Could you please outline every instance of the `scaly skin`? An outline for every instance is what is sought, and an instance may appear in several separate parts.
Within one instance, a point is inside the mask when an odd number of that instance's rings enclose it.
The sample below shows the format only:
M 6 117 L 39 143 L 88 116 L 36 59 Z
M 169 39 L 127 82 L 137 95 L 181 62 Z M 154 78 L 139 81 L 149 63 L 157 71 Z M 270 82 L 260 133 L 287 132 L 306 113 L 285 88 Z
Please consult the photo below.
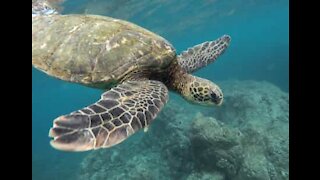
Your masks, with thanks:
M 178 61 L 174 61 L 168 69 L 168 74 L 165 79 L 161 80 L 166 84 L 168 88 L 177 92 L 183 96 L 187 101 L 192 103 L 197 104 L 208 106 L 217 105 L 221 105 L 223 101 L 223 94 L 219 86 L 212 82 L 206 79 L 201 78 L 190 74 L 182 67 L 178 63 Z

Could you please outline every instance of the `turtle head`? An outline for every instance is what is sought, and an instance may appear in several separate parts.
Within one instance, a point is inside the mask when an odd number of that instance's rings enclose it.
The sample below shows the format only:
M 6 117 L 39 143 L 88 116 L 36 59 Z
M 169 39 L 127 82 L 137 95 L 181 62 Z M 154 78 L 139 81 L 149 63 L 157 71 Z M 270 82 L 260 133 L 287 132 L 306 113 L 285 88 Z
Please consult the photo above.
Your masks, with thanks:
M 222 104 L 223 100 L 223 95 L 221 89 L 214 83 L 206 79 L 201 78 L 189 75 L 192 77 L 184 84 L 184 85 L 181 91 L 182 96 L 187 100 L 192 103 L 208 106 L 216 105 L 220 106 Z

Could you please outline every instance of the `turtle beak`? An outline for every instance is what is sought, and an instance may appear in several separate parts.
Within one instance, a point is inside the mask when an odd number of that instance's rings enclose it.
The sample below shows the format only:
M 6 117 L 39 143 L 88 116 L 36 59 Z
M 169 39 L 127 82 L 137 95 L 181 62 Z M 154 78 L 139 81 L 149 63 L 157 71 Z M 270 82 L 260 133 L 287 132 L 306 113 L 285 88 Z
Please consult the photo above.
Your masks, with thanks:
M 223 100 L 223 96 L 221 95 L 217 95 L 216 93 L 212 92 L 210 95 L 212 102 L 214 102 L 214 104 L 217 104 L 215 105 L 220 106 L 222 104 Z
M 223 97 L 220 97 L 218 101 L 217 106 L 221 106 L 223 102 Z

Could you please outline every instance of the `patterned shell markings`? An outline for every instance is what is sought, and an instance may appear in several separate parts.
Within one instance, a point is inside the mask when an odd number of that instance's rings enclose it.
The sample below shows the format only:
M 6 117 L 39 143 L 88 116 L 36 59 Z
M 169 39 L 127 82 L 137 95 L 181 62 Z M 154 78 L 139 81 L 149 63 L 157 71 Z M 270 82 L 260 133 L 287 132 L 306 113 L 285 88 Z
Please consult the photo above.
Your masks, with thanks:
M 107 17 L 92 15 L 60 15 L 58 16 L 55 15 L 51 16 L 44 16 L 34 17 L 32 23 L 32 64 L 48 74 L 63 80 L 79 83 L 87 85 L 98 83 L 110 83 L 118 80 L 129 71 L 144 67 L 150 70 L 154 68 L 159 69 L 163 69 L 167 67 L 171 61 L 175 59 L 176 54 L 174 48 L 163 38 L 143 28 L 128 22 Z

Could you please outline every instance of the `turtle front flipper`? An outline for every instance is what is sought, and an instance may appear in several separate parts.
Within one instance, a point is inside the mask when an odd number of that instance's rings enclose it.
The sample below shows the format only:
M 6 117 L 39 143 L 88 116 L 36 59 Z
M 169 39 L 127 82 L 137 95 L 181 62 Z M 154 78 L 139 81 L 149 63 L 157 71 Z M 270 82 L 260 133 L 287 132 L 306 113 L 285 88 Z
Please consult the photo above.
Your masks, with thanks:
M 229 45 L 231 38 L 231 37 L 227 35 L 223 35 L 223 36 L 213 41 L 206 42 L 197 45 L 184 51 L 177 57 L 179 65 L 183 68 L 186 72 L 191 73 L 201 68 L 206 66 L 210 63 L 214 62 L 226 49 Z
M 159 81 L 147 80 L 141 81 L 127 81 L 115 87 L 104 93 L 99 101 L 89 106 L 77 111 L 73 112 L 68 115 L 61 116 L 56 119 L 52 128 L 50 129 L 49 136 L 54 138 L 51 142 L 52 146 L 57 149 L 67 151 L 83 151 L 101 148 L 108 148 L 121 142 L 137 131 L 148 126 L 160 111 L 168 99 L 168 91 L 166 86 Z

